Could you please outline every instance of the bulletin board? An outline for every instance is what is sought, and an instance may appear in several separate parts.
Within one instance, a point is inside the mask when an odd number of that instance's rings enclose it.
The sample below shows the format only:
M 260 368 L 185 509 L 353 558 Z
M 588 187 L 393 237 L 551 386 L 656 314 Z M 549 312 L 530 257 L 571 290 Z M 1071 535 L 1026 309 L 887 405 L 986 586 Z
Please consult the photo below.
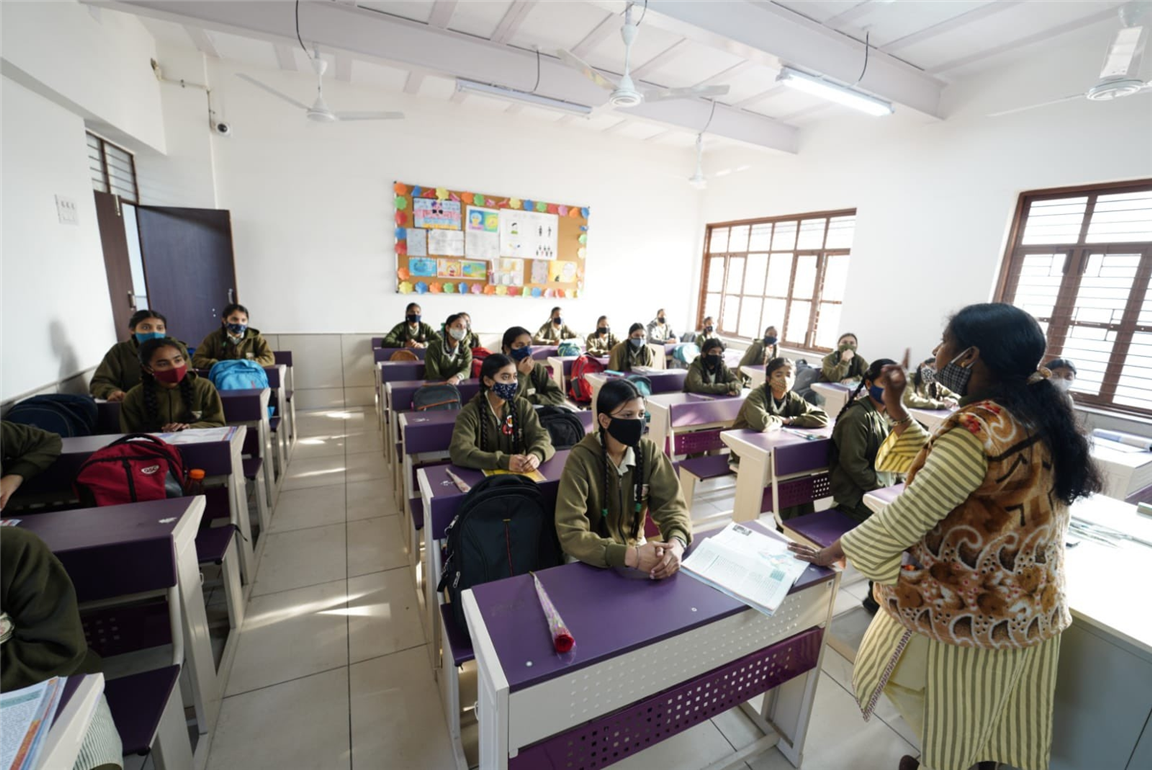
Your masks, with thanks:
M 394 182 L 395 242 L 397 289 L 400 294 L 470 294 L 484 296 L 515 297 L 578 298 L 584 289 L 589 210 L 585 207 Z

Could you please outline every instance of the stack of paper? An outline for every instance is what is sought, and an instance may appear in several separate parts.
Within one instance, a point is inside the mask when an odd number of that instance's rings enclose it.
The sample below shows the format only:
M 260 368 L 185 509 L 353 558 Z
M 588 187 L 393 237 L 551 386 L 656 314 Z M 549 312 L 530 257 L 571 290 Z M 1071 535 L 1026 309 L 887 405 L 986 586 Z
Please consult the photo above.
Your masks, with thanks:
M 4 724 L 0 735 L 0 770 L 30 770 L 37 767 L 37 763 L 55 714 L 67 678 L 55 677 L 35 685 L 4 693 L 0 697 L 0 723 Z
M 701 540 L 682 566 L 689 575 L 743 602 L 767 615 L 772 615 L 783 602 L 792 586 L 807 567 L 807 563 L 794 558 L 788 550 L 785 542 L 732 522 L 723 530 L 714 536 Z

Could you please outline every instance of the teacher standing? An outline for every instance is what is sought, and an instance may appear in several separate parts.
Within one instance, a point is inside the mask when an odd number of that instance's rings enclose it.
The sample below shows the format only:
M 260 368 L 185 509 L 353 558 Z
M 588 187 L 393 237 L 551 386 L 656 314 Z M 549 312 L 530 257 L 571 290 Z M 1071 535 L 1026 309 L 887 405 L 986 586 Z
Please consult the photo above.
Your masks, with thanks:
M 895 429 L 878 454 L 876 468 L 909 474 L 904 494 L 825 550 L 792 544 L 798 558 L 825 566 L 846 557 L 875 584 L 874 597 L 881 607 L 863 638 L 854 668 L 853 687 L 865 719 L 872 713 L 881 694 L 887 695 L 920 738 L 923 764 L 904 756 L 899 769 L 960 770 L 994 768 L 1002 762 L 1023 770 L 1044 770 L 1049 764 L 1054 696 L 1061 634 L 1072 623 L 1064 592 L 1065 535 L 1071 502 L 1100 490 L 1101 482 L 1069 402 L 1039 366 L 1047 343 L 1034 317 L 1006 303 L 967 306 L 951 319 L 935 352 L 939 382 L 962 398 L 961 407 L 930 436 L 906 412 L 901 401 L 907 382 L 903 366 L 884 367 L 884 400 Z

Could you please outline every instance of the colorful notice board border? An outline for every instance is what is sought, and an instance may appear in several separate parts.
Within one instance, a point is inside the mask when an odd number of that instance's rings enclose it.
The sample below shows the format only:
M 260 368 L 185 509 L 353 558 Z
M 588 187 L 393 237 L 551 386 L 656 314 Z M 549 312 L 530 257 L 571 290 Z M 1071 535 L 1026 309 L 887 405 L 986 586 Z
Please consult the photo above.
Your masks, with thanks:
M 394 182 L 395 242 L 397 289 L 399 294 L 466 294 L 509 297 L 579 298 L 584 289 L 589 209 L 585 207 Z

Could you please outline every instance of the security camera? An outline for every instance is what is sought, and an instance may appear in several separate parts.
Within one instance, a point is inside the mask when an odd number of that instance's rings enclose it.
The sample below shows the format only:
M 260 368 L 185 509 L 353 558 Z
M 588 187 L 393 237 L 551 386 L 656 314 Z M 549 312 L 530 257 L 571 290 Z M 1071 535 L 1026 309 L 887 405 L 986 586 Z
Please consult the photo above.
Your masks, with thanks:
M 216 134 L 225 137 L 230 137 L 232 134 L 232 129 L 230 124 L 226 122 L 213 122 L 213 128 Z

